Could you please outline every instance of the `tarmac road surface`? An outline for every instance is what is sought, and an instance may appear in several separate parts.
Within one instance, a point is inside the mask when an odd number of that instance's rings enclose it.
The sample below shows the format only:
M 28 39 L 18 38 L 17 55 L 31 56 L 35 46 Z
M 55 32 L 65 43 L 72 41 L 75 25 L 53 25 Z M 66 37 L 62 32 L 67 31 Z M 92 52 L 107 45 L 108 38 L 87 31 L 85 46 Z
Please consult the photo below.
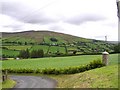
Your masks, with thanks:
M 57 86 L 57 82 L 54 80 L 46 77 L 32 76 L 11 76 L 10 78 L 16 81 L 17 81 L 17 83 L 13 89 L 16 88 L 55 88 Z

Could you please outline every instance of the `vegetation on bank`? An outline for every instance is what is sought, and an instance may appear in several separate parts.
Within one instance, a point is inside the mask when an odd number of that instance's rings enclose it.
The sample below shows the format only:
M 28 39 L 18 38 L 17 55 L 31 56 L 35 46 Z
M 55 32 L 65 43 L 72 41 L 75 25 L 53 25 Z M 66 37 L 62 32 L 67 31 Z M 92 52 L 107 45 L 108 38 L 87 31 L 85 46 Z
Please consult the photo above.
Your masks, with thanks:
M 109 62 L 108 66 L 103 67 L 94 69 L 80 73 L 76 74 L 66 75 L 47 75 L 47 76 L 52 78 L 58 81 L 58 87 L 63 88 L 117 88 L 117 89 L 120 88 L 118 84 L 119 84 L 118 81 L 120 81 L 120 78 L 118 78 L 118 71 L 120 68 L 119 69 L 120 63 L 118 59 L 118 55 L 120 54 L 110 54 L 109 57 Z
M 3 82 L 2 81 L 2 86 L 3 90 L 5 88 L 13 88 L 16 84 L 17 83 L 13 80 L 9 79 Z
M 118 86 L 118 65 L 111 65 L 109 66 L 103 67 L 94 69 L 80 73 L 76 74 L 66 75 L 47 75 L 47 76 L 56 80 L 57 80 L 58 84 L 58 87 L 61 88 L 118 88 L 119 84 Z

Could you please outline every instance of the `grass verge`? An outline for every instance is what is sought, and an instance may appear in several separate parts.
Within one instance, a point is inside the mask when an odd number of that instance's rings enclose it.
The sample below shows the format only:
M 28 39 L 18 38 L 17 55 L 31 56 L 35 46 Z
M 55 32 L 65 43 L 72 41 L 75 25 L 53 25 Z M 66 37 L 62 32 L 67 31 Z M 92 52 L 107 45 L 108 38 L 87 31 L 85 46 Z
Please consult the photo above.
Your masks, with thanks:
M 108 66 L 104 67 L 91 70 L 81 73 L 68 75 L 50 75 L 48 76 L 58 81 L 58 87 L 61 88 L 118 88 L 118 66 L 116 65 L 112 65 L 114 66 Z
M 3 82 L 2 83 L 2 88 L 13 88 L 15 86 L 16 82 L 13 80 L 9 79 Z

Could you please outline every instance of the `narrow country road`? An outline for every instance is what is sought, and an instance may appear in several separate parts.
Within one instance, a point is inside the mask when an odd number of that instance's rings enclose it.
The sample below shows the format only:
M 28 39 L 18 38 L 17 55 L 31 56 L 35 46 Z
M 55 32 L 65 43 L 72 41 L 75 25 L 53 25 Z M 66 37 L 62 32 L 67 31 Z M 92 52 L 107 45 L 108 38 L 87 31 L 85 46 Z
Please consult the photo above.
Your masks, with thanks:
M 11 80 L 12 79 L 16 81 L 17 81 L 17 83 L 15 87 L 13 88 L 55 88 L 57 84 L 57 82 L 55 80 L 45 77 L 31 76 L 11 76 Z

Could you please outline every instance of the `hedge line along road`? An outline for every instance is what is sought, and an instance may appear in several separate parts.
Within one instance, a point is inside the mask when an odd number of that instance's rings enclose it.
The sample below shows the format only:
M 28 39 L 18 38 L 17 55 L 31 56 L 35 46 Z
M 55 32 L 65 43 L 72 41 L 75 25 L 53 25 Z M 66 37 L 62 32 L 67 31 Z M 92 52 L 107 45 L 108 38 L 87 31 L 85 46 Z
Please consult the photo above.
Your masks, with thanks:
M 57 86 L 57 82 L 54 80 L 50 78 L 45 77 L 33 76 L 11 76 L 9 77 L 17 82 L 17 83 L 13 89 L 14 90 L 14 89 L 17 90 L 14 88 L 55 88 Z

